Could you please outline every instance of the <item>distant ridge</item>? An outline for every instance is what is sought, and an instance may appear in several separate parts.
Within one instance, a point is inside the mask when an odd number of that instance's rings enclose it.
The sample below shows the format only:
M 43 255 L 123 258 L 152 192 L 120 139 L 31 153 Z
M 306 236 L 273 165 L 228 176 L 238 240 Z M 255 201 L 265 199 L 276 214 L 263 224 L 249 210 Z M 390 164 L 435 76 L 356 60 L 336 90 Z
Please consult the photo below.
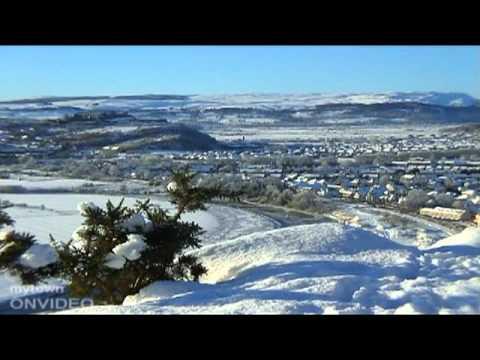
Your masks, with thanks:
M 24 99 L 8 100 L 0 101 L 0 104 L 30 104 L 50 102 L 61 101 L 87 100 L 95 100 L 108 99 L 110 96 L 84 96 L 68 97 L 54 96 L 49 97 L 29 98 Z
M 13 100 L 8 100 L 0 101 L 0 104 L 22 104 L 37 103 L 70 101 L 83 100 L 101 100 L 108 99 L 131 100 L 185 100 L 190 97 L 187 95 L 167 95 L 169 94 L 161 95 L 150 94 L 148 95 L 131 95 L 109 96 L 74 96 L 70 97 L 54 96 L 34 98 L 30 98 Z
M 213 95 L 146 94 L 132 95 L 102 96 L 52 96 L 36 98 L 0 101 L 0 104 L 37 104 L 57 102 L 58 103 L 70 101 L 100 101 L 104 100 L 113 101 L 117 100 L 126 101 L 132 100 L 159 101 L 183 101 L 195 103 L 204 106 L 245 106 L 252 105 L 260 107 L 282 107 L 282 103 L 286 106 L 311 106 L 341 103 L 369 104 L 382 103 L 414 102 L 426 104 L 457 107 L 480 106 L 480 100 L 466 93 L 452 92 L 431 92 L 389 92 L 367 93 L 342 93 L 338 94 L 318 93 L 290 94 L 274 94 L 256 93 Z

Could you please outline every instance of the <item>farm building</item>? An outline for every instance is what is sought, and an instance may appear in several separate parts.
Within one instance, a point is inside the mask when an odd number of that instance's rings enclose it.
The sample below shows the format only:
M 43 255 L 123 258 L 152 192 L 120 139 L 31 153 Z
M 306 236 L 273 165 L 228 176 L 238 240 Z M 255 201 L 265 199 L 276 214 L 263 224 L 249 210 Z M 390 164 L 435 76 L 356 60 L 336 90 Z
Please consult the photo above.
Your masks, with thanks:
M 434 218 L 444 220 L 451 220 L 455 221 L 466 220 L 470 217 L 466 210 L 438 207 L 433 208 L 424 208 L 420 209 L 420 215 L 428 216 Z

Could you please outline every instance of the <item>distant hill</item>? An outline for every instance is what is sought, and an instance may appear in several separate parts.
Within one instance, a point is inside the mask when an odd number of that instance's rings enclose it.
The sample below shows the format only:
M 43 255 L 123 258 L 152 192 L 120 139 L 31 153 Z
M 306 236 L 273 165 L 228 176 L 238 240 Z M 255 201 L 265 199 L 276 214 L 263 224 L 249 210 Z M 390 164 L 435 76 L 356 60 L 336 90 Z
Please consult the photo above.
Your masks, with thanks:
M 127 95 L 123 96 L 114 96 L 110 98 L 112 99 L 127 100 L 188 100 L 190 96 L 186 95 Z
M 120 152 L 139 151 L 157 151 L 170 150 L 183 151 L 223 149 L 227 147 L 210 136 L 197 130 L 181 124 L 170 124 L 163 119 L 146 121 L 138 120 L 132 116 L 115 118 L 101 117 L 80 121 L 75 117 L 68 118 L 61 121 L 51 121 L 42 123 L 51 132 L 53 126 L 63 127 L 63 131 L 56 135 L 56 143 L 70 147 L 74 147 L 79 150 L 91 150 L 100 149 L 106 146 L 116 147 Z
M 157 94 L 106 96 L 81 96 L 67 97 L 57 96 L 1 101 L 0 104 L 31 104 L 85 100 L 97 101 L 101 100 L 116 101 L 134 100 L 153 101 L 188 101 L 190 106 L 209 107 L 222 107 L 226 106 L 237 107 L 260 107 L 273 108 L 300 107 L 309 107 L 319 105 L 345 103 L 372 104 L 381 103 L 413 102 L 445 106 L 480 106 L 480 100 L 464 93 L 452 92 L 386 92 L 384 93 L 348 93 L 340 94 L 318 93 L 290 94 L 267 94 L 259 93 L 212 95 L 191 95 Z
M 262 118 L 267 127 L 273 124 L 280 126 L 318 125 L 349 124 L 367 124 L 386 125 L 396 123 L 423 124 L 456 124 L 480 122 L 480 107 L 474 106 L 446 106 L 413 102 L 387 102 L 370 104 L 356 103 L 337 103 L 323 104 L 308 108 L 300 108 L 270 109 L 251 107 L 228 107 L 210 108 L 197 115 L 198 122 L 203 118 L 217 119 L 218 123 L 240 123 L 246 126 L 253 124 L 258 127 L 262 122 Z
M 107 96 L 88 96 L 66 97 L 61 97 L 51 96 L 53 97 L 48 97 L 30 98 L 24 99 L 10 100 L 0 101 L 0 104 L 47 104 L 58 101 L 64 101 L 87 100 L 97 100 L 110 98 Z
M 230 95 L 183 95 L 161 94 L 112 96 L 58 97 L 48 97 L 36 99 L 26 99 L 0 103 L 0 118 L 23 119 L 43 119 L 75 114 L 85 111 L 108 111 L 125 112 L 138 118 L 151 119 L 163 118 L 191 125 L 206 123 L 210 125 L 229 126 L 233 125 L 244 126 L 293 125 L 352 124 L 363 123 L 388 124 L 396 122 L 417 124 L 446 123 L 468 123 L 480 121 L 480 100 L 464 93 L 416 92 L 390 92 L 392 93 L 302 94 L 259 94 L 255 93 Z
M 138 119 L 127 113 L 115 111 L 85 111 L 57 119 L 4 119 L 0 121 L 0 132 L 8 136 L 8 143 L 0 144 L 0 152 L 5 153 L 19 152 L 29 146 L 30 151 L 55 153 L 60 156 L 65 157 L 74 156 L 78 151 L 87 152 L 106 150 L 141 153 L 143 152 L 171 150 L 180 151 L 192 151 L 199 150 L 203 151 L 224 149 L 229 148 L 206 134 L 180 123 L 170 123 L 165 119 L 160 118 L 151 120 Z
M 150 95 L 132 95 L 110 96 L 80 96 L 68 97 L 56 96 L 46 97 L 32 98 L 12 100 L 8 100 L 0 101 L 0 104 L 39 104 L 48 103 L 69 101 L 88 100 L 94 100 L 92 101 L 101 100 L 111 99 L 126 100 L 185 100 L 190 97 L 187 95 L 158 95 L 152 94 Z
M 474 106 L 446 106 L 413 102 L 396 102 L 392 103 L 364 104 L 338 104 L 320 105 L 315 108 L 314 115 L 320 118 L 328 118 L 335 117 L 339 119 L 356 119 L 367 118 L 375 122 L 389 122 L 396 121 L 416 123 L 451 123 L 480 122 L 480 107 Z
M 451 133 L 449 134 L 455 133 L 460 135 L 464 134 L 475 135 L 479 135 L 480 133 L 480 122 L 477 124 L 467 124 L 459 126 L 446 128 L 441 130 L 442 133 Z

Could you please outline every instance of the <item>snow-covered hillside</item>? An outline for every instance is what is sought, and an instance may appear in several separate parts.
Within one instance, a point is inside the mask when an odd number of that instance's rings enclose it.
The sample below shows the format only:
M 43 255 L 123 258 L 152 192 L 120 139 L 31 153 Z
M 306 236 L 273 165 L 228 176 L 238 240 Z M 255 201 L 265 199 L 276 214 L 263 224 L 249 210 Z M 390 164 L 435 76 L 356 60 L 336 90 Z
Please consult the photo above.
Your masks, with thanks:
M 313 107 L 317 105 L 354 103 L 361 104 L 389 103 L 404 102 L 416 102 L 428 104 L 447 106 L 473 106 L 479 101 L 467 94 L 459 93 L 417 92 L 391 92 L 389 93 L 357 93 L 335 94 L 324 93 L 316 94 L 254 94 L 222 95 L 213 96 L 199 95 L 191 97 L 192 104 L 190 106 L 195 105 L 201 107 L 211 106 L 212 107 L 251 107 L 280 109 Z
M 458 246 L 449 241 L 447 247 L 440 246 L 422 251 L 415 247 L 405 246 L 360 228 L 327 223 L 323 224 L 304 225 L 251 234 L 226 242 L 209 245 L 196 251 L 210 271 L 202 283 L 176 282 L 157 282 L 144 289 L 137 295 L 128 297 L 122 306 L 102 306 L 81 308 L 65 312 L 76 314 L 217 314 L 272 313 L 277 314 L 300 313 L 328 314 L 345 313 L 409 314 L 422 313 L 480 313 L 480 249 L 477 241 L 472 241 L 471 236 L 478 236 L 479 229 L 464 231 Z
M 31 102 L 15 103 L 0 103 L 0 114 L 26 111 L 30 112 L 41 111 L 46 112 L 43 116 L 55 114 L 63 109 L 67 112 L 75 110 L 117 110 L 121 111 L 171 109 L 177 108 L 195 108 L 202 109 L 227 107 L 277 109 L 285 109 L 306 108 L 318 105 L 354 103 L 365 104 L 407 102 L 415 102 L 446 106 L 471 106 L 479 103 L 479 100 L 467 94 L 461 93 L 417 92 L 380 92 L 378 93 L 343 93 L 339 94 L 325 93 L 285 94 L 265 94 L 257 93 L 214 95 L 192 95 L 183 97 L 179 99 L 152 99 L 146 96 L 143 100 L 140 96 L 134 99 L 110 97 L 99 99 L 87 99 L 65 100 L 58 99 L 50 103 L 45 104 L 36 99 Z
M 351 93 L 341 94 L 319 93 L 295 94 L 264 94 L 256 93 L 220 95 L 192 95 L 186 100 L 133 100 L 112 98 L 101 100 L 94 100 L 58 101 L 53 104 L 57 106 L 70 106 L 87 109 L 97 108 L 104 110 L 125 110 L 140 109 L 149 110 L 176 107 L 194 108 L 229 107 L 246 107 L 280 109 L 289 108 L 299 108 L 310 107 L 315 105 L 353 103 L 368 104 L 394 102 L 416 102 L 447 106 L 470 106 L 475 104 L 478 100 L 467 94 L 459 93 L 417 92 L 393 92 L 389 93 Z

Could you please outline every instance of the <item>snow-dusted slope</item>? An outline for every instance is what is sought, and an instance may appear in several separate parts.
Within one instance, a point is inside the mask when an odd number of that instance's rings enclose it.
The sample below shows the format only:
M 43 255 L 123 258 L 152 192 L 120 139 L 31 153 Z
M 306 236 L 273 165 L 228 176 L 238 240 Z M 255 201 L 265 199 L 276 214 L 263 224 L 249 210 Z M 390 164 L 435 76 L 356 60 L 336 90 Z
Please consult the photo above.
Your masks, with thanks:
M 313 224 L 293 227 L 252 234 L 223 243 L 209 245 L 196 252 L 209 269 L 209 273 L 202 283 L 176 282 L 157 282 L 144 289 L 137 295 L 127 298 L 122 306 L 103 306 L 71 310 L 66 313 L 123 314 L 192 314 L 207 313 L 228 314 L 251 313 L 311 313 L 320 314 L 343 313 L 471 313 L 480 312 L 480 259 L 478 249 L 472 248 L 459 254 L 453 249 L 439 249 L 422 252 L 416 248 L 401 245 L 362 229 L 334 224 Z
M 472 228 L 467 228 L 461 232 L 441 240 L 432 245 L 427 249 L 438 249 L 448 247 L 463 247 L 480 248 L 480 231 L 476 228 L 470 227 Z

